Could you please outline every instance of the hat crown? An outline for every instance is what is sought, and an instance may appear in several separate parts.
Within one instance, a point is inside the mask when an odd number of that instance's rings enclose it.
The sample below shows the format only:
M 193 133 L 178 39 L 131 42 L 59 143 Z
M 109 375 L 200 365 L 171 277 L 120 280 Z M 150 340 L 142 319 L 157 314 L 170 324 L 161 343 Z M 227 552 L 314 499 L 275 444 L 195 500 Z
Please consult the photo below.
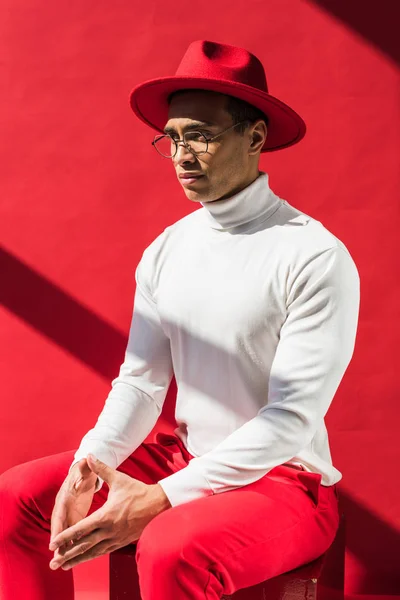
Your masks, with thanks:
M 229 82 L 234 82 L 247 85 L 258 89 L 263 92 L 268 92 L 266 77 L 263 65 L 257 57 L 245 49 L 240 47 L 204 40 L 198 40 L 191 43 L 182 59 L 176 72 L 176 76 L 181 77 L 194 77 L 221 80 Z

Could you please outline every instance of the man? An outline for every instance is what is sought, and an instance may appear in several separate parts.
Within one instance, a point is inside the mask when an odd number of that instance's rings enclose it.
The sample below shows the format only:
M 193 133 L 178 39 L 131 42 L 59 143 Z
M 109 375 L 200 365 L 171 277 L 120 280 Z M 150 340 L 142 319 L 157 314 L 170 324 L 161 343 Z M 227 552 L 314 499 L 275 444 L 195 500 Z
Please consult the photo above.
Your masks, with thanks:
M 334 539 L 339 519 L 336 485 L 342 475 L 332 464 L 324 418 L 353 354 L 359 309 L 359 273 L 345 245 L 319 222 L 282 200 L 269 188 L 268 175 L 259 169 L 260 153 L 286 147 L 304 137 L 305 124 L 293 110 L 268 93 L 263 67 L 256 57 L 242 48 L 206 41 L 191 43 L 175 76 L 145 82 L 131 92 L 131 106 L 138 116 L 157 131 L 153 144 L 159 153 L 171 161 L 187 199 L 202 207 L 166 228 L 145 250 L 137 268 L 135 302 L 126 356 L 95 427 L 85 435 L 78 449 L 18 465 L 1 476 L 3 528 L 0 574 L 4 600 L 73 599 L 71 567 L 135 541 L 142 600 L 220 598 L 313 560 L 325 552 Z M 173 373 L 177 379 L 176 428 L 173 434 L 158 433 L 153 444 L 142 443 L 159 417 Z

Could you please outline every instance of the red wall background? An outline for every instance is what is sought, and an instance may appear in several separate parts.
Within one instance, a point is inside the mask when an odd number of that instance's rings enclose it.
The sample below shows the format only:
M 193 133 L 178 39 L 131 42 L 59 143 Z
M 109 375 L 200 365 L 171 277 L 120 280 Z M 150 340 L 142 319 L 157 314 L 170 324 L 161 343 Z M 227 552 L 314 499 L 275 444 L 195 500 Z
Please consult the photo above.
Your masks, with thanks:
M 172 165 L 156 155 L 150 143 L 155 133 L 138 121 L 128 107 L 128 96 L 133 85 L 145 79 L 173 73 L 190 41 L 203 38 L 244 46 L 257 55 L 265 65 L 270 91 L 296 108 L 308 123 L 307 136 L 298 146 L 261 157 L 261 168 L 269 173 L 273 189 L 295 206 L 317 218 L 346 243 L 356 262 L 361 278 L 360 322 L 354 356 L 327 417 L 334 463 L 344 474 L 339 486 L 347 522 L 346 595 L 400 596 L 398 557 L 400 553 L 398 355 L 399 292 L 398 271 L 400 113 L 399 108 L 399 53 L 395 1 L 260 0 L 218 0 L 210 5 L 152 0 L 143 5 L 137 1 L 2 0 L 0 7 L 1 238 L 0 333 L 1 394 L 0 417 L 1 447 L 0 472 L 23 461 L 75 447 L 98 416 L 123 356 L 131 314 L 134 286 L 134 270 L 143 250 L 164 227 L 196 208 L 185 196 L 176 181 Z M 106 557 L 76 568 L 78 598 L 106 598 Z M 173 427 L 173 392 L 155 429 Z

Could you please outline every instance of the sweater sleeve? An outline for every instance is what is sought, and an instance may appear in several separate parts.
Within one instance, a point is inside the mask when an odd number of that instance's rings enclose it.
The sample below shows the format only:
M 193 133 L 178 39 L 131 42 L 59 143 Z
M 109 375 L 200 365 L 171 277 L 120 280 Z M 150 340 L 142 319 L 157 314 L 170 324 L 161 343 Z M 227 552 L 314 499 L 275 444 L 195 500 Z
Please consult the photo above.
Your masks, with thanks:
M 356 265 L 347 250 L 339 245 L 321 252 L 306 260 L 302 266 L 295 269 L 288 279 L 287 306 L 286 318 L 280 330 L 280 336 L 270 373 L 267 403 L 260 409 L 257 415 L 233 432 L 214 448 L 201 456 L 193 458 L 185 468 L 159 481 L 173 506 L 195 499 L 245 486 L 258 480 L 273 468 L 290 460 L 310 443 L 326 414 L 337 389 L 351 359 L 354 350 L 358 319 L 360 295 L 360 282 Z
M 112 386 L 96 424 L 82 439 L 70 468 L 77 462 L 91 453 L 112 468 L 117 468 L 143 441 L 152 430 L 162 410 L 163 405 L 173 373 L 169 339 L 163 331 L 154 301 L 151 296 L 148 283 L 152 267 L 152 262 L 147 248 L 135 272 L 136 287 L 133 311 L 125 357 L 118 376 L 111 382 Z M 101 488 L 103 481 L 98 477 L 95 492 Z

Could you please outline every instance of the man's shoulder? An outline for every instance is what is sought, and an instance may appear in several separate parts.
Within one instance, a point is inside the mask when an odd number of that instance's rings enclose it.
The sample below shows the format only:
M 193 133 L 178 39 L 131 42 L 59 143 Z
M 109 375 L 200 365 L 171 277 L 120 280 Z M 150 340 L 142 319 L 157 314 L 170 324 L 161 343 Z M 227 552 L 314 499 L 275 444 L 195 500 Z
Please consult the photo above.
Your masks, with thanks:
M 284 201 L 283 208 L 280 217 L 284 243 L 288 243 L 298 252 L 303 252 L 306 254 L 317 254 L 333 248 L 340 248 L 349 254 L 349 250 L 341 239 L 329 229 L 327 225 L 314 217 Z

